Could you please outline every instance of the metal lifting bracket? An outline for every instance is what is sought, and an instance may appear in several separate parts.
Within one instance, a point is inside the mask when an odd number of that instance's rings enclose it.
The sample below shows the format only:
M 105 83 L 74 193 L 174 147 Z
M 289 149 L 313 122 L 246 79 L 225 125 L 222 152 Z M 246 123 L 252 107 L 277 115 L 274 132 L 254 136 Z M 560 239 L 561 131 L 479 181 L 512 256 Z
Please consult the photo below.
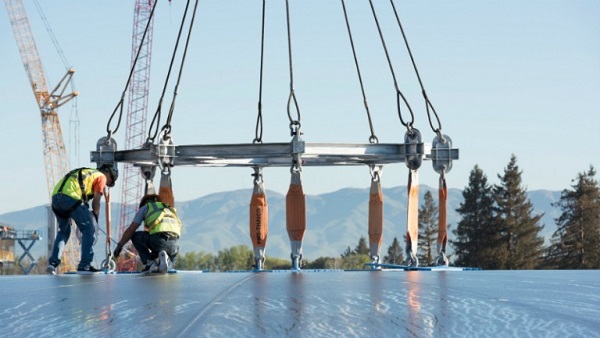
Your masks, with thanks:
M 446 135 L 439 135 L 434 138 L 431 150 L 431 158 L 433 167 L 436 172 L 441 175 L 450 171 L 452 167 L 452 160 L 458 158 L 458 149 L 452 149 L 452 140 Z
M 115 140 L 111 137 L 106 136 L 100 138 L 97 142 L 97 150 L 96 152 L 100 154 L 100 158 L 112 159 L 111 160 L 91 161 L 96 162 L 98 167 L 104 164 L 114 165 L 116 161 L 114 160 L 114 156 L 110 156 L 117 151 L 117 144 Z

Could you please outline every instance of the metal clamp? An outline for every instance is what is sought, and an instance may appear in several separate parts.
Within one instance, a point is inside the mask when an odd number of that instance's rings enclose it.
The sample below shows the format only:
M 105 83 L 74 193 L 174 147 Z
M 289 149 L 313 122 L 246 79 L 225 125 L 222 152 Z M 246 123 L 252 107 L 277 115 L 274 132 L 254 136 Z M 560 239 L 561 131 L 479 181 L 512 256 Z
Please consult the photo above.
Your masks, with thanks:
M 291 170 L 294 171 L 300 172 L 302 164 L 302 155 L 305 151 L 305 142 L 300 138 L 301 133 L 297 132 L 293 137 L 290 146 L 291 146 L 292 164 Z
M 452 167 L 452 159 L 458 159 L 458 149 L 452 149 L 452 142 L 451 138 L 446 135 L 438 134 L 434 139 L 432 145 L 431 153 L 431 157 L 433 168 L 438 174 L 442 175 L 449 172 Z
M 408 168 L 412 170 L 417 170 L 421 166 L 423 159 L 424 154 L 422 150 L 423 146 L 422 141 L 421 134 L 418 129 L 412 128 L 405 133 L 404 141 L 404 148 L 405 162 Z
M 156 149 L 157 153 L 157 164 L 163 174 L 170 174 L 170 168 L 174 166 L 174 160 L 176 156 L 176 148 L 173 142 L 171 135 L 164 129 L 159 138 L 159 143 Z

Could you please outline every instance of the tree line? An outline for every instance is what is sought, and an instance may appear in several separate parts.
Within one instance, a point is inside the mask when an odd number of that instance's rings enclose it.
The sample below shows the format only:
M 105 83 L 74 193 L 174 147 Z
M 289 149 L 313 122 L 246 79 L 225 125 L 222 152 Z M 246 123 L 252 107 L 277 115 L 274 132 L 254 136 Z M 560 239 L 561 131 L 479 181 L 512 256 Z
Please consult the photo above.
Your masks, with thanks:
M 484 172 L 477 166 L 470 173 L 469 184 L 463 192 L 464 200 L 457 210 L 462 217 L 454 231 L 456 238 L 452 243 L 456 257 L 454 263 L 461 266 L 473 266 L 485 269 L 600 269 L 600 186 L 595 178 L 596 172 L 591 164 L 587 171 L 578 173 L 571 187 L 562 191 L 559 201 L 552 205 L 560 210 L 560 215 L 555 220 L 557 227 L 551 238 L 551 243 L 546 247 L 540 233 L 544 226 L 540 221 L 543 215 L 534 215 L 533 208 L 521 179 L 522 172 L 518 167 L 516 158 L 513 154 L 502 175 L 497 175 L 501 182 L 496 185 L 490 185 Z

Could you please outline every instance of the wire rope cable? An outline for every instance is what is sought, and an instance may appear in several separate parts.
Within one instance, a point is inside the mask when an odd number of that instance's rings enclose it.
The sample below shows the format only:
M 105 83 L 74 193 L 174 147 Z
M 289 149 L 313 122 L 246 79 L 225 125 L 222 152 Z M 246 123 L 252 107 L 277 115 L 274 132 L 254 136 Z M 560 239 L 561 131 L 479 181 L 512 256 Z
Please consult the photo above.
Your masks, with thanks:
M 60 58 L 67 70 L 71 67 L 64 53 L 61 48 L 55 35 L 46 17 L 42 8 L 38 1 L 39 0 L 34 0 L 34 4 L 37 10 L 46 29 L 50 36 L 50 38 L 58 53 Z
M 262 17 L 261 40 L 260 62 L 259 81 L 259 86 L 258 109 L 257 118 L 255 130 L 255 137 L 252 143 L 262 143 L 263 126 L 262 113 L 262 97 L 263 75 L 264 49 L 265 22 L 265 18 L 266 0 L 262 0 Z
M 178 89 L 181 79 L 186 58 L 192 31 L 195 20 L 197 10 L 199 2 L 199 0 L 196 0 L 189 27 L 185 45 L 178 74 L 177 81 L 175 85 L 173 96 L 166 122 L 162 129 L 165 133 L 164 134 L 165 138 L 171 131 L 171 123 L 174 112 L 175 104 L 178 93 Z
M 296 135 L 300 133 L 299 131 L 301 127 L 301 116 L 294 89 L 293 74 L 292 49 L 290 19 L 289 0 L 286 0 L 286 14 L 287 32 L 288 46 L 289 62 L 290 84 L 290 92 L 287 105 L 287 112 L 290 122 L 290 130 L 292 136 Z M 297 119 L 293 120 L 291 112 L 292 102 L 294 106 L 296 111 Z
M 419 73 L 411 50 L 397 11 L 395 6 L 393 0 L 389 0 L 393 9 L 395 17 L 404 40 L 405 44 L 419 83 L 420 85 L 425 102 L 428 119 L 431 128 L 434 132 L 442 137 L 441 128 L 442 130 L 440 119 L 438 115 L 430 101 L 428 97 Z M 435 128 L 432 121 L 430 110 L 430 107 L 437 121 L 438 127 L 439 128 Z
M 150 125 L 148 129 L 148 137 L 146 143 L 152 143 L 158 134 L 159 124 L 162 111 L 162 104 L 167 91 L 168 85 L 171 75 L 172 69 L 174 65 L 177 52 L 179 44 L 182 34 L 190 3 L 190 1 L 188 0 L 181 21 L 176 41 L 167 73 L 157 108 Z M 155 129 L 153 134 L 152 129 Z
M 341 0 L 343 11 L 347 29 L 352 50 L 356 69 L 359 82 L 363 98 L 364 107 L 365 107 L 369 125 L 371 134 L 369 138 L 369 143 L 378 143 L 378 139 L 375 134 L 371 116 L 366 95 L 358 61 L 355 47 L 351 30 L 346 8 L 344 0 Z
M 141 46 L 143 45 L 153 18 L 155 10 L 159 1 L 156 0 L 153 6 L 141 40 L 137 51 L 136 56 L 132 65 L 130 71 L 125 87 L 122 93 L 121 97 L 109 119 L 106 127 L 106 131 L 108 135 L 106 139 L 111 139 L 112 135 L 118 131 L 122 119 L 123 111 L 123 105 L 125 96 L 130 83 L 133 76 L 134 71 L 142 49 Z M 110 128 L 111 123 L 117 111 L 119 111 L 119 114 L 116 127 L 112 131 Z
M 403 93 L 400 90 L 397 82 L 396 77 L 391 60 L 379 22 L 372 0 L 369 0 L 370 5 L 372 12 L 379 34 L 386 57 L 390 70 L 393 80 L 397 98 L 397 105 L 398 115 L 402 124 L 409 130 L 410 132 L 414 124 L 414 114 L 411 107 Z M 404 102 L 408 109 L 410 113 L 411 117 L 411 121 L 405 121 L 402 116 L 401 109 L 401 102 Z

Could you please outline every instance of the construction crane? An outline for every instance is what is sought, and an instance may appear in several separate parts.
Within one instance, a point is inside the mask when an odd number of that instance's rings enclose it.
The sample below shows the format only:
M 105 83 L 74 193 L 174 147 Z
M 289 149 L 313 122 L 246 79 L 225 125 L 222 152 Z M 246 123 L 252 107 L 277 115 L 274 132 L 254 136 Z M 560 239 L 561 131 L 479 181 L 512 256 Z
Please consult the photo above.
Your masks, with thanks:
M 74 73 L 74 69 L 69 69 L 53 90 L 49 92 L 43 67 L 32 32 L 27 14 L 22 0 L 4 0 L 17 43 L 21 58 L 41 114 L 43 150 L 45 161 L 45 169 L 47 181 L 48 196 L 50 201 L 52 191 L 55 185 L 69 170 L 69 166 L 67 153 L 63 138 L 59 117 L 57 113 L 58 108 L 77 96 L 77 92 L 65 93 L 67 87 Z M 63 262 L 61 266 L 64 271 L 71 271 L 80 257 L 79 248 L 76 241 L 72 240 L 67 243 L 64 252 Z M 49 224 L 48 241 L 53 241 L 54 237 L 54 217 L 49 217 Z
M 152 43 L 152 35 L 153 21 L 149 22 L 154 0 L 136 0 L 135 4 L 134 13 L 131 62 L 134 67 L 129 90 L 128 112 L 126 121 L 125 148 L 130 149 L 140 148 L 146 140 L 146 120 L 148 105 L 148 97 L 150 74 Z M 140 170 L 129 163 L 125 163 L 123 172 L 121 204 L 119 230 L 118 234 L 120 238 L 133 218 L 140 200 L 144 183 Z M 134 257 L 121 257 L 117 267 L 119 271 L 133 271 L 137 269 L 137 262 Z M 143 37 L 147 25 L 149 25 L 144 39 Z M 135 59 L 139 50 L 139 55 L 136 64 Z M 130 245 L 128 251 L 135 251 Z

